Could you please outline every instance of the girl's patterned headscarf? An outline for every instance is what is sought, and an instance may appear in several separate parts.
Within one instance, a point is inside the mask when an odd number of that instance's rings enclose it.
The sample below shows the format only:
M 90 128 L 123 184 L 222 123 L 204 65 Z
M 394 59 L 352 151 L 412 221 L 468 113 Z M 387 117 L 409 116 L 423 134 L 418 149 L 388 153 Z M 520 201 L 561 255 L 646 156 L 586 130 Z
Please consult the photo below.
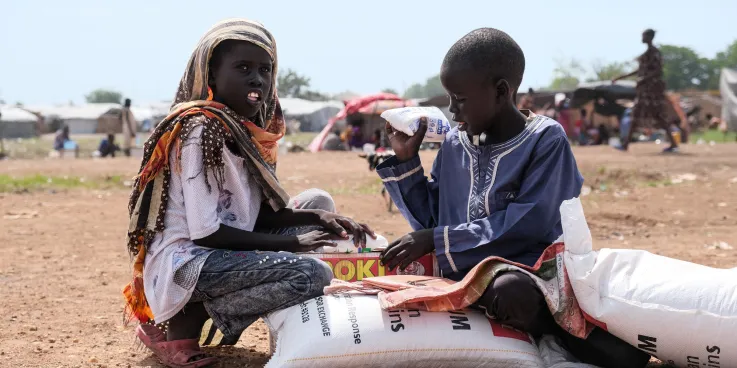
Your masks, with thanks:
M 134 280 L 123 289 L 126 302 L 126 321 L 135 318 L 144 323 L 152 320 L 153 316 L 146 300 L 143 288 L 143 269 L 147 248 L 156 234 L 164 230 L 164 224 L 172 166 L 169 161 L 171 150 L 179 152 L 182 140 L 186 140 L 193 129 L 201 125 L 203 129 L 203 165 L 207 186 L 211 189 L 209 178 L 211 174 L 219 190 L 223 186 L 224 168 L 222 157 L 223 147 L 226 140 L 234 143 L 251 177 L 261 188 L 264 198 L 275 211 L 286 206 L 289 198 L 278 182 L 275 175 L 276 165 L 277 141 L 284 135 L 285 125 L 276 90 L 276 77 L 277 63 L 276 44 L 272 35 L 259 23 L 244 19 L 229 19 L 216 24 L 199 41 L 181 81 L 170 113 L 155 129 L 145 144 L 143 161 L 134 185 L 129 204 L 130 222 L 128 232 L 128 250 L 134 258 Z M 238 40 L 252 43 L 264 49 L 273 59 L 272 90 L 271 96 L 265 96 L 264 104 L 252 122 L 242 118 L 226 106 L 212 100 L 212 93 L 208 85 L 209 73 L 209 62 L 216 47 L 225 40 Z
M 174 102 L 174 108 L 178 105 L 186 102 L 206 99 L 209 93 L 208 80 L 210 71 L 209 62 L 216 47 L 225 40 L 239 40 L 252 43 L 262 48 L 270 55 L 273 62 L 272 85 L 272 95 L 264 104 L 265 108 L 260 111 L 255 123 L 268 130 L 270 124 L 278 104 L 276 89 L 277 64 L 277 50 L 274 38 L 260 23 L 245 19 L 227 19 L 213 26 L 200 40 L 188 63 L 185 73 L 180 82 Z

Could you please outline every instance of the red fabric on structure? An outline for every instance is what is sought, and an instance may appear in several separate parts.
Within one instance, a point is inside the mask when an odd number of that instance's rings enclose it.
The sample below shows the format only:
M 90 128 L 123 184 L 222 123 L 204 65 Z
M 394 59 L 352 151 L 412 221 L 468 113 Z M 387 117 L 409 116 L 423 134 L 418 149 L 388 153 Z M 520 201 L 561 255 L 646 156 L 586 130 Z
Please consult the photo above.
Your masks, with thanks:
M 344 119 L 349 115 L 359 113 L 371 114 L 377 111 L 372 104 L 378 101 L 397 101 L 402 103 L 390 108 L 408 106 L 412 102 L 404 100 L 395 94 L 387 93 L 378 93 L 357 98 L 347 102 L 345 108 L 328 121 L 328 123 L 320 133 L 310 144 L 308 148 L 311 152 L 317 152 L 321 150 L 321 146 L 325 138 L 333 128 L 333 127 L 338 120 Z

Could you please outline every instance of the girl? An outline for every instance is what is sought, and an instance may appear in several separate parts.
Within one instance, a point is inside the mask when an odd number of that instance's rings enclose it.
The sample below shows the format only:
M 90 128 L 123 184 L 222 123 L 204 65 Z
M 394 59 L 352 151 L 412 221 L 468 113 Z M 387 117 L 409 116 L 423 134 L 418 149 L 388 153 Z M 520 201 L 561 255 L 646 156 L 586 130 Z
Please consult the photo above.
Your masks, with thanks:
M 277 54 L 274 38 L 261 24 L 244 19 L 234 19 L 221 22 L 208 31 L 198 43 L 179 86 L 170 115 L 157 126 L 144 148 L 144 158 L 130 200 L 129 250 L 134 257 L 134 279 L 125 289 L 128 317 L 140 320 L 136 335 L 168 367 L 201 367 L 214 363 L 216 359 L 202 354 L 197 341 L 203 325 L 209 317 L 224 336 L 223 343 L 234 344 L 244 329 L 264 314 L 294 305 L 319 295 L 332 278 L 332 272 L 324 262 L 293 254 L 333 245 L 332 241 L 353 235 L 357 245 L 364 246 L 367 234 L 375 237 L 368 227 L 334 213 L 335 207 L 330 196 L 320 190 L 311 190 L 290 199 L 275 177 L 277 142 L 284 134 L 285 126 L 276 91 Z

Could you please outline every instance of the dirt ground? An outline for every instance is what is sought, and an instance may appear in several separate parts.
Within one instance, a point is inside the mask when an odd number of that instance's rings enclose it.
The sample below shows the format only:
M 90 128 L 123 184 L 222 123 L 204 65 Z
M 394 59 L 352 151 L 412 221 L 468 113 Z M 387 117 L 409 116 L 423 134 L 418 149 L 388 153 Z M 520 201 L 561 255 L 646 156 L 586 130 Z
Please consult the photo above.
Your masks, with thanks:
M 53 188 L 0 193 L 0 321 L 0 367 L 160 367 L 147 351 L 134 351 L 132 328 L 123 328 L 121 288 L 130 278 L 130 266 L 124 243 L 127 215 L 126 207 L 129 189 L 120 183 L 107 187 L 89 188 Z M 579 165 L 586 179 L 583 201 L 597 247 L 637 248 L 714 267 L 737 267 L 737 250 L 728 249 L 737 245 L 737 144 L 688 145 L 679 156 L 663 156 L 656 145 L 636 145 L 633 152 L 625 154 L 603 147 L 574 149 Z M 349 153 L 325 153 L 321 154 L 291 154 L 280 158 L 279 175 L 290 194 L 313 187 L 325 189 L 333 194 L 341 212 L 373 226 L 376 231 L 394 239 L 410 229 L 400 214 L 389 214 L 379 196 L 380 182 L 364 161 Z M 132 159 L 102 160 L 64 160 L 0 161 L 0 174 L 21 177 L 37 175 L 83 178 L 89 182 L 132 177 L 140 162 Z M 236 347 L 208 351 L 223 358 L 219 366 L 261 367 L 268 359 L 267 331 L 260 322 L 250 329 Z M 423 162 L 429 170 L 435 152 L 423 152 Z

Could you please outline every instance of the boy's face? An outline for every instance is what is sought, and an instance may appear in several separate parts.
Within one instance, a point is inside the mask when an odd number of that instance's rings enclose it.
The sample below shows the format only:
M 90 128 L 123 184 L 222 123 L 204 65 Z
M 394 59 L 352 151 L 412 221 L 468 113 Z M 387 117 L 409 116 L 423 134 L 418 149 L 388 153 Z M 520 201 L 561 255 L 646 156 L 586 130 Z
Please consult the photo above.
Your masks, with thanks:
M 247 118 L 253 118 L 271 94 L 273 65 L 270 55 L 260 47 L 248 42 L 238 41 L 220 58 L 219 65 L 212 65 L 212 78 L 210 82 L 216 96 L 237 113 Z
M 503 100 L 499 98 L 494 83 L 484 82 L 478 74 L 471 71 L 457 70 L 444 66 L 441 71 L 441 81 L 450 98 L 449 110 L 453 115 L 453 120 L 459 123 L 458 129 L 470 135 L 478 135 L 490 129 L 493 123 L 496 114 Z

